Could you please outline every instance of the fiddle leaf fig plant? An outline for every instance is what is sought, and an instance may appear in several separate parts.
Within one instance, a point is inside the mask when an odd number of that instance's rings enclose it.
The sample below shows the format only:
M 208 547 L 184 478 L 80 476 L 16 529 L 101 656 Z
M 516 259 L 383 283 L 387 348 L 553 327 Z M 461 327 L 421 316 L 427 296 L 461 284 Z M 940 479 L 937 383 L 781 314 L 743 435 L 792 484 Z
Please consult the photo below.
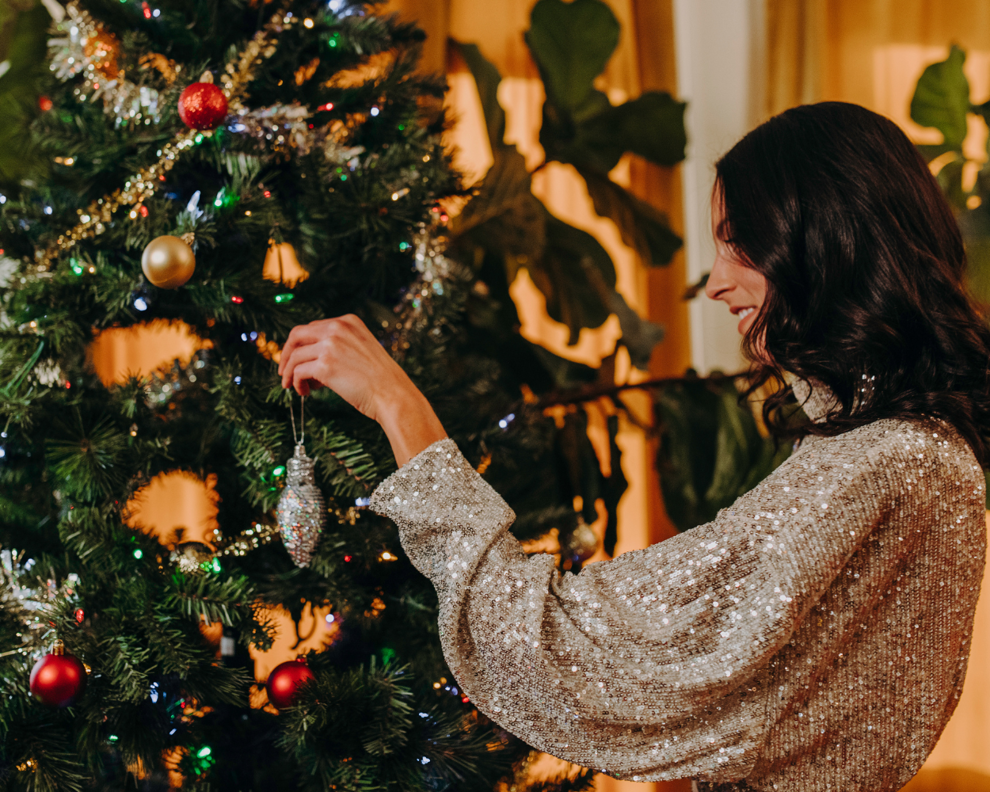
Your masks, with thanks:
M 526 41 L 544 84 L 546 96 L 540 139 L 548 161 L 572 164 L 585 181 L 597 214 L 614 220 L 626 244 L 635 249 L 647 266 L 666 266 L 682 243 L 662 212 L 610 179 L 609 173 L 627 152 L 669 167 L 684 159 L 686 140 L 683 118 L 685 104 L 662 92 L 650 92 L 616 107 L 594 85 L 618 44 L 620 26 L 612 11 L 600 0 L 539 0 L 533 9 Z M 467 260 L 483 261 L 488 254 L 502 259 L 509 284 L 523 267 L 546 298 L 548 315 L 569 327 L 569 344 L 576 344 L 582 327 L 597 328 L 615 312 L 623 332 L 619 343 L 627 348 L 634 366 L 646 370 L 654 346 L 663 338 L 663 326 L 638 317 L 616 290 L 616 272 L 609 254 L 593 236 L 556 218 L 532 193 L 531 175 L 519 150 L 504 142 L 505 114 L 496 97 L 501 76 L 475 44 L 455 43 L 478 87 L 494 162 L 463 211 L 452 223 L 451 234 Z
M 964 72 L 966 52 L 953 44 L 946 60 L 927 66 L 918 81 L 910 106 L 911 119 L 920 125 L 936 129 L 942 133 L 943 141 L 939 144 L 918 146 L 951 204 L 962 232 L 967 254 L 967 276 L 975 296 L 990 303 L 990 158 L 971 159 L 964 150 L 963 143 L 967 135 L 969 118 L 973 114 L 990 127 L 990 99 L 978 104 L 971 99 L 969 82 Z M 987 507 L 990 508 L 990 470 L 985 470 L 988 487 Z M 990 138 L 986 150 L 990 155 Z

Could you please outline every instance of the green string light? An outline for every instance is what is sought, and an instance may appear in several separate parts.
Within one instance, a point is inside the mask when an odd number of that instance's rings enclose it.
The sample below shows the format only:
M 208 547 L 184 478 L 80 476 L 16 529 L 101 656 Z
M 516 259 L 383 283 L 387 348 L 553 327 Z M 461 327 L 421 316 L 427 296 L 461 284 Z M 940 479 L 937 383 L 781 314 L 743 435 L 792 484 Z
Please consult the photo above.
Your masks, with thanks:
M 294 299 L 294 294 L 287 293 L 276 295 L 274 299 L 276 303 L 281 303 L 288 302 Z
M 207 569 L 215 573 L 218 573 L 222 571 L 221 565 L 218 559 L 214 558 L 210 563 L 206 565 Z
M 272 475 L 276 477 L 280 476 L 284 474 L 286 469 L 284 466 L 279 466 L 273 469 Z
M 210 746 L 205 746 L 197 752 L 197 758 L 204 758 L 210 756 L 212 752 Z
M 404 242 L 400 242 L 399 247 L 400 252 L 404 252 L 412 246 L 406 242 L 402 241 Z
M 143 552 L 140 548 L 133 550 L 133 555 L 135 559 L 140 560 L 143 556 Z
M 339 32 L 334 32 L 328 41 L 328 45 L 332 48 L 336 48 L 339 43 L 340 36 Z
M 73 273 L 77 276 L 81 276 L 85 270 L 84 266 L 75 258 L 70 258 L 70 265 Z

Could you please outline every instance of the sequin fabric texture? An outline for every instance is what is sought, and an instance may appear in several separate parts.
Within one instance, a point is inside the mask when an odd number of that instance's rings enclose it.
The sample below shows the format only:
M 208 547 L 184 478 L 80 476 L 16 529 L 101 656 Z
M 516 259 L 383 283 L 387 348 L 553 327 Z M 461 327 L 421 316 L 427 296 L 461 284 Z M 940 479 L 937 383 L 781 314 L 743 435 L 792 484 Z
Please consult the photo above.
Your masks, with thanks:
M 961 695 L 986 553 L 984 476 L 970 447 L 949 424 L 933 418 L 880 420 L 834 437 L 807 436 L 783 465 L 707 523 L 647 548 L 561 575 L 549 554 L 526 555 L 509 531 L 516 514 L 469 464 L 449 437 L 426 448 L 376 487 L 370 509 L 395 521 L 410 561 L 437 587 L 442 648 L 459 685 L 480 711 L 537 749 L 618 778 L 645 781 L 694 778 L 699 792 L 879 792 L 898 790 L 916 773 L 934 746 Z M 820 421 L 836 404 L 825 386 L 798 379 L 793 390 L 811 420 Z
M 294 456 L 287 461 L 287 475 L 286 484 L 276 508 L 276 517 L 285 546 L 296 565 L 300 567 L 308 567 L 324 527 L 326 511 L 324 499 L 315 481 L 314 461 L 306 455 L 304 446 L 300 442 L 295 449 Z

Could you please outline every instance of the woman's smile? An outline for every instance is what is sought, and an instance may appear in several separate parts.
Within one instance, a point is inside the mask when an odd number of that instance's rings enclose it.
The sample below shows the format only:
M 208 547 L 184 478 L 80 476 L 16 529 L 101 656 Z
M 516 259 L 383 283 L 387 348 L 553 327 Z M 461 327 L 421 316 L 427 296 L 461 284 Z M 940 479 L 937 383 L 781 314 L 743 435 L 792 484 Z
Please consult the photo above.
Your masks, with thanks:
M 742 318 L 741 319 L 738 325 L 738 331 L 741 333 L 745 333 L 744 325 L 751 314 L 755 314 L 756 308 L 751 307 L 741 310 L 738 315 Z

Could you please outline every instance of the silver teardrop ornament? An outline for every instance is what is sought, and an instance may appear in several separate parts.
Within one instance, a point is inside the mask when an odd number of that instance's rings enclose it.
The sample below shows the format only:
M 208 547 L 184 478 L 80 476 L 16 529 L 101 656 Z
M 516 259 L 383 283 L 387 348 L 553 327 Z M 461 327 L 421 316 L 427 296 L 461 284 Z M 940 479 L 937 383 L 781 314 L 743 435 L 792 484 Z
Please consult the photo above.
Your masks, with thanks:
M 285 546 L 297 567 L 305 567 L 309 565 L 326 522 L 326 509 L 324 499 L 315 481 L 315 462 L 306 455 L 304 446 L 301 442 L 296 445 L 294 455 L 287 463 L 287 482 L 276 508 L 276 517 Z

